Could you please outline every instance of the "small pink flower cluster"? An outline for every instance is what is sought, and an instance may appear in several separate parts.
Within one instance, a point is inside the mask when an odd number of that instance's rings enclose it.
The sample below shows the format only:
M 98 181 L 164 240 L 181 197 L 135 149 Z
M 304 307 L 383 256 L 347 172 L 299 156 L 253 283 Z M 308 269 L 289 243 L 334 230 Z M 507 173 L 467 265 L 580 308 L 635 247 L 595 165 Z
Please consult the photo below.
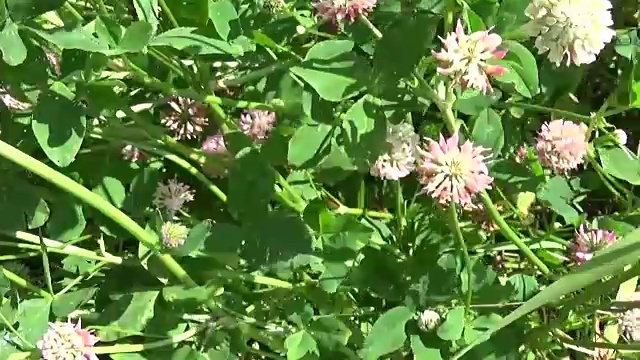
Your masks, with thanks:
M 161 124 L 168 128 L 178 140 L 195 138 L 203 132 L 204 128 L 208 123 L 208 116 L 206 106 L 186 97 L 176 96 L 167 103 L 171 109 L 163 114 L 161 120 Z
M 443 49 L 439 52 L 432 51 L 433 56 L 442 63 L 437 70 L 439 74 L 450 77 L 464 89 L 469 88 L 475 88 L 484 93 L 492 90 L 489 80 L 489 76 L 500 76 L 507 70 L 503 66 L 488 63 L 493 59 L 498 60 L 504 58 L 506 51 L 498 49 L 502 42 L 502 38 L 497 34 L 493 34 L 489 31 L 479 31 L 467 35 L 460 21 L 458 21 L 455 32 L 448 34 L 446 38 L 440 38 L 443 44 Z
M 376 5 L 377 0 L 320 0 L 315 3 L 314 6 L 319 15 L 326 19 L 328 19 L 335 23 L 337 23 L 346 19 L 351 22 L 354 22 L 359 15 L 366 15 L 371 12 Z
M 582 164 L 587 153 L 588 143 L 586 138 L 587 126 L 582 123 L 578 124 L 560 119 L 552 121 L 543 125 L 539 132 L 536 145 L 536 149 L 540 162 L 557 174 L 566 174 L 571 170 L 575 169 Z
M 178 181 L 176 177 L 172 179 L 168 180 L 166 184 L 162 183 L 158 185 L 154 194 L 153 204 L 160 209 L 165 209 L 168 216 L 168 220 L 172 220 L 177 212 L 181 210 L 185 203 L 189 202 L 194 200 L 195 192 L 187 185 Z
M 428 194 L 442 204 L 448 204 L 452 202 L 468 209 L 474 208 L 474 195 L 492 187 L 493 178 L 488 175 L 488 169 L 484 160 L 488 158 L 482 154 L 488 149 L 479 146 L 475 146 L 468 140 L 460 146 L 458 133 L 447 139 L 441 135 L 439 142 L 429 139 L 427 151 L 418 147 L 419 158 L 417 170 L 420 177 L 420 181 L 424 186 L 422 191 Z
M 50 328 L 36 344 L 41 353 L 43 360 L 59 360 L 63 359 L 86 360 L 99 360 L 93 349 L 94 345 L 100 340 L 89 331 L 82 329 L 80 319 L 75 325 L 69 321 L 67 322 L 58 322 L 49 324 Z
M 581 225 L 575 237 L 570 249 L 573 260 L 578 264 L 582 264 L 591 259 L 595 252 L 609 246 L 618 240 L 616 235 L 613 231 L 596 229 L 585 231 L 584 225 Z
M 247 135 L 257 142 L 261 142 L 265 140 L 275 125 L 277 118 L 275 113 L 270 111 L 252 109 L 241 114 L 239 121 L 240 129 Z

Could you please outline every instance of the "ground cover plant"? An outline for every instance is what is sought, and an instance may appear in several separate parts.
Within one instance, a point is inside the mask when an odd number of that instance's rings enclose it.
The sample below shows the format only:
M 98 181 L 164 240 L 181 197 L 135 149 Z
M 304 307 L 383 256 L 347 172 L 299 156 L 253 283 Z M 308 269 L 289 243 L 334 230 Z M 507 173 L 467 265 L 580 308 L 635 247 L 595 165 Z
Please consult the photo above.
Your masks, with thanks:
M 640 247 L 638 125 L 640 103 L 639 6 L 636 0 L 126 0 L 0 0 L 0 359 L 119 359 L 636 359 L 640 317 L 638 284 Z

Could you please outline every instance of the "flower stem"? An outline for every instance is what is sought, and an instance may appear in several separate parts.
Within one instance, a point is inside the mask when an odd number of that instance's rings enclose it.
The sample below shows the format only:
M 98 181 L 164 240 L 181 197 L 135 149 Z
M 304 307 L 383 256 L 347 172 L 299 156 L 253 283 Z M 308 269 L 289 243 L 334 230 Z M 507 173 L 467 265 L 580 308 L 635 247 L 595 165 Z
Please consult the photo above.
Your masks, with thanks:
M 547 266 L 540 260 L 509 226 L 496 208 L 486 191 L 479 194 L 484 203 L 486 209 L 499 227 L 502 234 L 504 236 L 516 245 L 534 265 L 538 267 L 541 272 L 548 277 L 551 273 Z
M 41 289 L 29 282 L 29 281 L 10 271 L 0 265 L 0 273 L 5 277 L 11 282 L 18 286 L 33 292 L 48 300 L 52 300 L 53 296 L 49 293 Z
M 260 79 L 269 75 L 274 72 L 280 70 L 287 69 L 298 62 L 297 58 L 284 61 L 275 63 L 264 68 L 256 70 L 244 75 L 234 79 L 226 80 L 220 80 L 212 85 L 212 90 L 217 90 L 222 88 L 231 87 L 236 87 L 252 81 Z
M 159 0 L 159 5 L 161 6 L 162 10 L 163 11 L 174 28 L 178 28 L 179 24 L 167 4 L 165 0 Z
M 396 208 L 395 210 L 396 218 L 398 229 L 398 240 L 402 239 L 404 229 L 406 225 L 405 214 L 405 206 L 401 183 L 399 179 L 394 181 L 395 189 Z
M 579 119 L 587 121 L 591 119 L 591 117 L 587 115 L 580 114 L 569 111 L 552 108 L 547 107 L 538 105 L 529 104 L 517 102 L 506 102 L 502 104 L 498 103 L 494 104 L 495 107 L 505 108 L 514 107 L 518 107 L 523 109 L 532 110 L 545 113 L 553 113 L 570 118 Z
M 469 315 L 469 311 L 471 304 L 473 293 L 473 265 L 465 242 L 463 237 L 458 219 L 458 216 L 455 204 L 451 203 L 449 206 L 449 224 L 452 231 L 460 252 L 464 260 L 467 273 L 467 289 L 465 301 L 465 317 Z
M 361 22 L 370 29 L 373 34 L 377 39 L 382 39 L 383 35 L 377 27 L 365 16 L 361 14 L 358 15 L 358 20 Z

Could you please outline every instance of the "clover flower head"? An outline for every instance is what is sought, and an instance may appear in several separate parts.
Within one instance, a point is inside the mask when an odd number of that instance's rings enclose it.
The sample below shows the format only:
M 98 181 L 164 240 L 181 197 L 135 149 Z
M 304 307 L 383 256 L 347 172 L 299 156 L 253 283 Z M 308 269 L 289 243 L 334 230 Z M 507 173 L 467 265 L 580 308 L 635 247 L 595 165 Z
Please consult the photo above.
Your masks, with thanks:
M 346 20 L 353 23 L 359 15 L 365 16 L 372 11 L 375 6 L 376 6 L 377 0 L 320 0 L 315 2 L 314 7 L 318 13 L 320 15 L 326 19 L 330 19 L 332 22 L 337 23 Z
M 426 193 L 444 205 L 452 202 L 466 208 L 474 208 L 474 195 L 490 187 L 494 179 L 488 175 L 488 169 L 484 160 L 488 158 L 482 154 L 488 149 L 478 146 L 474 146 L 469 140 L 460 146 L 458 133 L 445 140 L 441 134 L 438 142 L 430 139 L 426 149 L 418 148 L 419 157 L 417 170 L 420 175 L 420 181 L 423 186 L 422 192 Z
M 450 77 L 464 89 L 469 88 L 475 88 L 484 93 L 492 90 L 489 80 L 489 76 L 498 76 L 504 74 L 507 69 L 502 66 L 488 62 L 492 59 L 498 60 L 504 58 L 506 51 L 498 49 L 502 42 L 502 38 L 497 34 L 489 32 L 492 30 L 474 32 L 467 35 L 460 21 L 458 21 L 455 32 L 448 34 L 446 38 L 440 38 L 443 44 L 443 49 L 439 52 L 432 51 L 433 56 L 442 63 L 437 70 L 439 74 Z
M 275 125 L 277 117 L 274 112 L 262 110 L 250 110 L 241 114 L 239 121 L 239 124 L 242 132 L 251 137 L 255 141 L 259 142 L 265 140 Z
M 482 230 L 488 233 L 493 233 L 497 232 L 500 228 L 487 210 L 483 203 L 481 203 L 474 206 L 471 210 L 471 218 L 474 224 L 478 224 Z M 499 213 L 503 211 L 503 207 L 501 203 L 496 203 L 495 206 Z
M 223 154 L 228 152 L 223 134 L 219 133 L 207 137 L 202 144 L 201 149 L 204 152 L 208 154 Z
M 286 2 L 283 0 L 264 0 L 263 3 L 263 9 L 268 12 L 272 14 L 276 14 L 282 12 L 286 7 Z
M 528 157 L 528 151 L 526 146 L 522 145 L 523 146 L 520 146 L 517 152 L 515 157 L 515 161 L 520 164 L 525 162 Z
M 370 175 L 383 179 L 397 180 L 406 176 L 415 169 L 417 145 L 420 137 L 416 134 L 412 125 L 408 123 L 401 123 L 397 125 L 390 124 L 387 128 L 386 141 L 387 150 L 380 155 L 370 169 Z
M 548 59 L 558 67 L 566 56 L 567 67 L 572 63 L 578 65 L 593 63 L 606 44 L 610 42 L 615 35 L 615 31 L 610 28 L 613 24 L 611 12 L 612 5 L 609 0 L 532 0 L 526 9 L 524 14 L 531 20 L 522 28 L 530 37 L 536 37 L 535 46 L 538 50 L 539 54 L 548 53 Z
M 52 68 L 55 74 L 59 76 L 62 74 L 61 69 L 60 59 L 60 55 L 57 53 L 53 51 L 49 50 L 45 50 L 45 56 L 48 62 Z
M 129 161 L 134 162 L 134 163 L 146 157 L 146 154 L 136 147 L 130 144 L 128 144 L 122 148 L 121 153 L 123 159 Z
M 570 249 L 573 260 L 578 264 L 582 264 L 591 259 L 596 251 L 603 249 L 614 243 L 618 240 L 616 235 L 613 231 L 597 229 L 585 230 L 584 225 L 581 225 L 575 236 L 573 243 L 571 245 Z
M 49 324 L 50 328 L 36 344 L 37 348 L 40 349 L 43 360 L 65 360 L 69 359 L 78 360 L 99 360 L 93 349 L 94 345 L 100 340 L 89 331 L 82 329 L 80 319 L 75 325 L 69 321 L 67 322 L 58 322 Z
M 170 110 L 162 114 L 161 123 L 170 130 L 178 140 L 185 139 L 190 139 L 195 137 L 202 133 L 203 129 L 208 123 L 208 119 L 206 107 L 189 98 L 177 96 L 168 102 Z
M 153 202 L 156 207 L 160 209 L 165 208 L 171 220 L 175 215 L 184 205 L 187 202 L 193 201 L 195 193 L 188 185 L 178 182 L 176 176 L 172 179 L 168 180 L 166 184 L 162 183 L 157 186 L 155 193 Z
M 440 324 L 441 320 L 441 316 L 435 311 L 427 309 L 423 311 L 420 315 L 418 320 L 418 324 L 419 328 L 423 331 L 430 331 L 436 328 Z
M 578 124 L 560 119 L 549 122 L 543 125 L 538 134 L 536 149 L 540 162 L 557 174 L 566 174 L 571 170 L 575 169 L 584 162 L 584 158 L 587 152 L 588 144 L 586 138 L 587 126 L 582 123 Z
M 186 240 L 189 233 L 189 229 L 185 226 L 179 223 L 168 221 L 162 225 L 161 230 L 161 236 L 163 245 L 168 248 L 175 248 L 183 245 Z
M 628 139 L 627 135 L 625 131 L 620 129 L 615 129 L 617 130 L 614 130 L 613 134 L 616 140 L 619 145 L 624 145 L 627 143 Z

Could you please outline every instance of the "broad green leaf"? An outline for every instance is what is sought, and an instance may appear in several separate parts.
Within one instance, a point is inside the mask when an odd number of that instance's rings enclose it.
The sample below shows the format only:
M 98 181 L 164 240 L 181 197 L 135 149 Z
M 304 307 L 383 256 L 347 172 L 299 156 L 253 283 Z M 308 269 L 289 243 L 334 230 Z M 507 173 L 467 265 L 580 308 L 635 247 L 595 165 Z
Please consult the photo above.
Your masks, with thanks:
M 21 230 L 35 228 L 42 226 L 49 219 L 50 211 L 48 205 L 43 199 L 43 195 L 36 189 L 18 182 L 19 180 L 7 176 L 3 179 L 4 183 L 0 185 L 0 228 L 6 230 Z
M 51 215 L 48 223 L 47 224 L 48 234 L 51 238 L 62 242 L 76 239 L 81 235 L 85 228 L 86 224 L 82 205 L 74 202 L 70 199 L 64 198 L 56 201 L 51 204 Z
M 310 353 L 314 354 L 319 355 L 319 351 L 316 342 L 312 336 L 306 330 L 301 330 L 287 337 L 285 341 L 284 345 L 287 350 L 287 360 L 297 360 L 302 358 L 306 355 Z
M 207 37 L 194 33 L 198 28 L 186 28 L 182 27 L 173 29 L 157 35 L 151 40 L 149 45 L 154 46 L 166 46 L 181 50 L 185 50 L 197 55 L 218 54 L 242 55 L 243 51 L 241 47 L 237 45 L 232 45 L 224 41 Z
M 146 326 L 149 320 L 153 317 L 155 303 L 160 291 L 151 290 L 149 291 L 142 291 L 121 295 L 106 308 L 101 313 L 101 317 L 109 321 L 109 325 L 100 328 L 99 332 L 99 336 L 102 341 L 113 341 L 134 334 L 140 333 Z
M 431 15 L 423 14 L 414 14 L 410 16 L 400 16 L 389 28 L 385 29 L 384 36 L 380 39 L 376 45 L 373 60 L 373 71 L 377 81 L 381 83 L 377 86 L 394 86 L 398 79 L 409 76 L 424 54 L 426 48 L 432 41 L 436 32 L 438 22 Z
M 292 138 L 289 142 L 288 157 L 289 164 L 296 167 L 310 168 L 314 167 L 326 156 L 331 142 L 331 138 L 334 128 L 329 125 L 321 123 L 307 123 L 297 128 Z
M 609 148 L 602 148 L 597 150 L 604 170 L 614 177 L 624 180 L 634 185 L 640 185 L 640 160 L 633 154 L 618 147 L 613 147 Z
M 158 0 L 134 0 L 133 3 L 136 14 L 139 21 L 143 21 L 148 23 L 152 28 L 154 34 L 157 29 L 159 23 L 157 15 L 157 9 L 159 9 L 159 4 Z
M 508 281 L 514 288 L 515 292 L 510 299 L 515 302 L 523 302 L 528 300 L 539 291 L 539 286 L 536 278 L 530 275 L 522 274 L 517 274 L 510 277 Z
M 209 13 L 209 17 L 218 33 L 223 40 L 227 41 L 230 30 L 230 26 L 229 23 L 234 20 L 238 19 L 238 14 L 233 4 L 228 0 L 208 0 Z
M 458 96 L 454 104 L 454 109 L 458 110 L 466 115 L 477 116 L 484 110 L 486 109 L 496 102 L 499 97 L 499 90 L 495 89 L 493 93 L 483 94 L 478 90 L 472 89 L 467 89 Z
M 150 40 L 153 33 L 153 28 L 149 23 L 142 21 L 138 21 L 131 24 L 125 31 L 117 46 L 117 51 L 113 53 L 133 53 L 142 52 L 146 47 Z
M 596 256 L 581 266 L 576 267 L 573 271 L 556 281 L 501 320 L 498 324 L 487 331 L 455 355 L 452 360 L 460 359 L 465 354 L 478 345 L 488 340 L 492 335 L 533 311 L 547 304 L 564 298 L 571 293 L 585 288 L 610 276 L 620 273 L 627 265 L 636 264 L 640 255 L 640 229 L 636 229 L 616 243 L 596 254 Z
M 48 158 L 52 160 L 58 167 L 65 167 L 73 162 L 82 144 L 86 129 L 86 119 L 81 106 L 73 101 L 74 95 L 69 88 L 60 82 L 56 82 L 47 90 L 42 92 L 33 112 L 32 130 L 38 142 Z
M 502 48 L 503 46 L 508 52 L 505 58 L 507 60 L 511 60 L 515 63 L 521 65 L 515 69 L 518 73 L 533 96 L 539 92 L 538 66 L 535 58 L 526 47 L 517 42 L 508 40 L 503 42 Z
M 239 219 L 248 222 L 261 219 L 267 215 L 269 208 L 269 204 L 274 196 L 275 176 L 272 170 L 263 157 L 255 149 L 238 157 L 234 162 L 228 177 L 228 207 L 230 212 Z
M 27 50 L 18 32 L 18 26 L 10 20 L 7 20 L 0 34 L 0 52 L 2 52 L 2 60 L 12 67 L 20 64 L 26 59 L 27 54 Z
M 328 60 L 352 51 L 354 45 L 353 41 L 347 40 L 327 40 L 315 44 L 307 53 L 305 57 L 305 61 L 317 59 L 318 60 Z
M 368 97 L 366 96 L 359 100 L 349 109 L 345 115 L 345 120 L 342 125 L 345 145 L 345 149 L 355 164 L 361 169 L 368 170 L 370 164 L 384 151 L 387 126 L 385 115 L 379 107 L 370 102 Z
M 39 298 L 22 301 L 18 307 L 19 313 L 18 311 L 17 321 L 19 324 L 18 332 L 30 343 L 35 344 L 42 336 L 47 331 L 48 327 L 51 304 L 50 300 Z
M 173 250 L 172 253 L 178 256 L 188 256 L 195 251 L 200 249 L 204 243 L 211 233 L 211 230 L 213 223 L 211 220 L 206 220 L 201 222 L 192 228 L 190 230 L 185 243 Z
M 569 184 L 565 178 L 561 176 L 555 176 L 548 181 L 537 193 L 537 198 L 541 201 L 545 201 L 552 210 L 563 217 L 568 224 L 576 224 L 580 218 L 578 213 L 571 203 L 575 195 Z
M 38 199 L 36 204 L 32 211 L 27 214 L 28 218 L 27 227 L 29 229 L 33 229 L 38 228 L 42 226 L 46 223 L 49 218 L 50 210 L 46 202 L 42 199 Z
M 414 360 L 443 360 L 439 349 L 435 348 L 427 348 L 423 343 L 419 335 L 411 335 L 410 339 L 412 352 L 413 352 Z
M 530 0 L 512 0 L 510 1 L 502 1 L 500 7 L 498 10 L 496 18 L 496 27 L 495 32 L 501 34 L 514 31 L 518 31 L 524 23 L 530 20 L 526 17 L 525 12 L 526 7 L 530 4 Z
M 481 145 L 484 147 L 492 150 L 493 154 L 499 154 L 504 144 L 504 130 L 502 124 L 502 120 L 499 114 L 492 109 L 488 108 L 480 112 L 474 121 L 474 126 L 472 132 L 472 137 L 476 145 Z
M 80 308 L 84 304 L 91 300 L 98 289 L 94 287 L 88 287 L 75 291 L 69 292 L 56 296 L 52 304 L 52 309 L 55 316 L 59 318 L 65 318 L 74 311 Z
M 324 60 L 314 59 L 309 61 L 305 61 L 302 65 L 292 67 L 290 71 L 301 78 L 313 88 L 318 94 L 322 98 L 329 101 L 336 102 L 352 97 L 359 92 L 362 87 L 358 85 L 358 81 L 354 77 L 354 67 L 355 63 L 353 57 L 345 55 L 331 60 Z
M 451 341 L 459 340 L 462 336 L 465 324 L 464 313 L 464 307 L 455 307 L 447 312 L 445 320 L 437 329 L 437 334 L 442 340 Z
M 105 200 L 109 202 L 118 208 L 121 208 L 123 204 L 126 197 L 126 190 L 124 186 L 121 181 L 115 178 L 109 176 L 105 176 L 100 182 L 92 191 L 96 194 L 100 196 Z
M 93 31 L 87 28 L 79 27 L 69 31 L 61 30 L 49 34 L 43 31 L 34 31 L 42 37 L 55 45 L 61 49 L 74 49 L 92 52 L 107 53 L 109 50 L 109 44 L 100 39 L 94 35 Z
M 386 312 L 379 317 L 373 325 L 371 330 L 364 341 L 364 346 L 360 354 L 363 359 L 368 360 L 374 360 L 397 350 L 403 346 L 406 340 L 407 336 L 405 332 L 405 325 L 413 316 L 413 312 L 408 308 L 404 306 L 398 306 Z
M 530 99 L 534 94 L 527 84 L 523 78 L 521 74 L 525 72 L 523 68 L 520 64 L 513 61 L 505 60 L 500 60 L 496 62 L 507 69 L 502 75 L 495 76 L 496 81 L 500 82 L 507 85 L 507 88 L 511 87 L 519 94 Z
M 11 19 L 16 22 L 20 22 L 26 19 L 32 18 L 45 13 L 49 11 L 57 9 L 64 4 L 65 0 L 5 0 L 8 14 Z
M 213 297 L 221 295 L 224 291 L 224 289 L 215 285 L 192 287 L 186 287 L 182 285 L 172 286 L 164 287 L 162 291 L 163 298 L 168 302 L 193 301 L 195 305 L 205 302 Z

